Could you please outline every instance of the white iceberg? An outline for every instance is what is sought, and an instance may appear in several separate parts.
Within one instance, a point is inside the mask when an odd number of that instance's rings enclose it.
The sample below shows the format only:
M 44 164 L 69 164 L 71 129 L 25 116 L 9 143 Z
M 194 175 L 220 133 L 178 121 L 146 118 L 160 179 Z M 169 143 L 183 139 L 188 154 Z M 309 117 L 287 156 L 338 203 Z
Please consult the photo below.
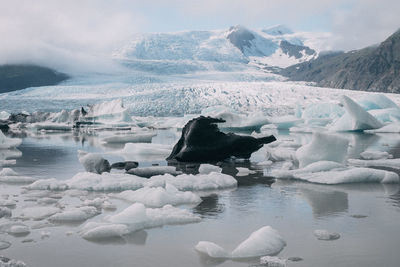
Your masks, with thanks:
M 53 215 L 48 218 L 49 221 L 54 222 L 62 223 L 69 222 L 77 222 L 84 221 L 97 215 L 100 214 L 96 207 L 90 206 L 83 206 L 83 207 L 67 209 Z
M 256 257 L 268 255 L 273 255 L 278 253 L 286 246 L 286 242 L 279 233 L 278 231 L 269 226 L 265 226 L 254 232 L 245 240 L 236 247 L 231 253 L 227 252 L 221 247 L 214 243 L 206 241 L 200 241 L 195 247 L 196 250 L 211 257 L 216 258 L 236 258 L 234 259 Z
M 219 167 L 214 165 L 208 164 L 201 164 L 199 167 L 198 172 L 199 170 L 199 174 L 211 174 L 209 173 L 214 172 L 221 173 L 222 172 L 222 168 Z
M 371 130 L 366 130 L 363 132 L 370 133 L 400 133 L 400 123 L 390 123 L 380 128 Z
M 99 155 L 98 154 L 90 153 L 84 151 L 78 150 L 78 157 L 80 162 L 84 167 L 87 172 L 91 172 L 100 174 L 104 172 L 109 172 L 111 168 L 109 162 Z
M 392 155 L 385 151 L 373 151 L 367 150 L 369 151 L 365 151 L 361 153 L 360 152 L 360 157 L 365 160 L 373 160 L 386 159 L 393 158 L 393 155 Z
M 261 264 L 265 267 L 286 267 L 287 265 L 287 260 L 285 259 L 281 259 L 277 257 L 273 256 L 265 256 L 260 258 L 260 264 Z
M 214 172 L 207 174 L 203 174 L 193 175 L 183 174 L 176 176 L 169 175 L 169 174 L 154 176 L 149 179 L 144 178 L 129 174 L 119 173 L 106 173 L 98 174 L 87 172 L 82 172 L 77 174 L 70 179 L 66 180 L 48 179 L 40 179 L 25 187 L 26 189 L 33 190 L 65 190 L 74 189 L 92 191 L 115 191 L 136 190 L 146 186 L 154 187 L 163 186 L 167 183 L 171 184 L 181 191 L 223 190 L 237 186 L 237 182 L 232 176 L 220 173 Z
M 60 209 L 56 207 L 37 206 L 35 207 L 28 207 L 23 209 L 21 213 L 21 215 L 24 219 L 25 218 L 36 220 L 41 220 L 51 216 L 52 215 L 57 213 L 60 212 Z
M 313 135 L 311 142 L 299 148 L 296 152 L 296 157 L 299 162 L 299 167 L 302 168 L 312 163 L 320 161 L 334 161 L 339 163 L 343 163 L 347 154 L 347 151 L 349 143 L 348 140 L 337 135 L 316 132 Z
M 330 130 L 335 131 L 359 131 L 366 130 L 382 128 L 383 124 L 347 96 L 341 96 L 341 102 L 344 106 L 346 112 L 341 118 L 336 121 L 331 125 Z
M 0 182 L 11 183 L 31 183 L 35 181 L 36 179 L 32 177 L 26 176 L 22 176 L 20 175 L 10 168 L 3 168 L 0 172 Z
M 22 139 L 16 138 L 9 138 L 5 136 L 1 130 L 0 131 L 0 150 L 2 149 L 6 149 L 18 147 L 22 142 Z
M 395 169 L 400 169 L 400 158 L 392 159 L 388 159 L 382 158 L 384 159 L 373 159 L 369 160 L 355 159 L 348 159 L 348 163 L 351 165 L 355 166 L 370 167 L 387 167 Z
M 237 171 L 238 169 L 238 174 L 237 172 L 236 176 L 247 176 L 251 174 L 255 174 L 256 172 L 247 168 L 240 167 L 236 167 Z
M 117 135 L 106 137 L 102 139 L 102 142 L 111 144 L 116 143 L 149 143 L 151 142 L 153 137 L 156 136 L 156 133 L 152 132 L 148 133 L 140 133 L 125 135 Z
M 191 192 L 184 192 L 180 191 L 170 184 L 166 182 L 165 188 L 161 187 L 145 187 L 134 191 L 132 190 L 128 190 L 117 194 L 113 194 L 110 196 L 120 199 L 126 200 L 132 202 L 142 203 L 147 207 L 162 207 L 168 204 L 175 206 L 185 204 L 198 204 L 202 201 L 199 196 Z
M 91 106 L 86 117 L 91 118 L 102 121 L 121 122 L 131 122 L 132 120 L 128 109 L 124 107 L 122 99 L 116 99 L 111 101 L 105 102 Z
M 154 209 L 150 208 L 146 208 L 142 203 L 135 203 L 125 209 L 119 213 L 105 218 L 109 223 L 89 223 L 84 226 L 83 227 L 80 233 L 83 238 L 90 240 L 102 238 L 119 237 L 132 232 L 148 228 L 160 227 L 164 225 L 193 223 L 198 222 L 201 220 L 199 216 L 193 214 L 186 210 L 175 208 L 169 205 L 159 208 Z
M 336 162 L 328 161 L 319 161 L 311 164 L 303 168 L 297 169 L 296 170 L 272 171 L 271 175 L 278 179 L 294 179 L 306 181 L 314 183 L 327 184 L 359 183 L 399 183 L 399 178 L 398 174 L 389 171 L 366 168 L 347 167 Z
M 315 235 L 318 240 L 335 240 L 340 238 L 340 234 L 339 233 L 331 232 L 327 231 L 329 230 L 315 230 L 314 233 L 314 237 Z
M 371 93 L 369 94 L 364 94 L 361 98 L 361 99 L 357 101 L 359 105 L 365 109 L 366 110 L 382 109 L 395 108 L 399 108 L 397 104 L 396 104 L 384 94 L 377 94 Z

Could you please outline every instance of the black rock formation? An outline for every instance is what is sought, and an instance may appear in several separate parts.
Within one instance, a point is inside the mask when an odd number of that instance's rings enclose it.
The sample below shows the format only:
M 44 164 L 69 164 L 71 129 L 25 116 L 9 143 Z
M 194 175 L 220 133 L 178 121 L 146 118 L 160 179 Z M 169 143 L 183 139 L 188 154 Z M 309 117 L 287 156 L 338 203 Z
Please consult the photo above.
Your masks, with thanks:
M 260 138 L 255 138 L 251 136 L 243 136 L 230 133 L 226 134 L 220 131 L 216 123 L 226 122 L 222 119 L 201 116 L 188 122 L 183 129 L 181 137 L 173 149 L 167 160 L 175 160 L 183 162 L 210 162 L 223 160 L 233 156 L 240 158 L 249 158 L 252 153 L 261 148 L 265 144 L 272 142 L 276 140 L 275 136 L 271 136 Z

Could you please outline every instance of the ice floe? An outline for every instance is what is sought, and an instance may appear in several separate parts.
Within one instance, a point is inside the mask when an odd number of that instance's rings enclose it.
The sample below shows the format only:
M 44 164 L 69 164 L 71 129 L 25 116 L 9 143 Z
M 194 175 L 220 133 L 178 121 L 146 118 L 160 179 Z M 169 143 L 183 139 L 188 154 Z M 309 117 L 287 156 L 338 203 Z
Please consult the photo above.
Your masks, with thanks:
M 82 172 L 77 174 L 70 179 L 66 180 L 48 179 L 41 179 L 36 181 L 31 184 L 26 186 L 27 189 L 32 190 L 63 190 L 74 189 L 92 191 L 115 191 L 136 190 L 146 186 L 156 187 L 159 186 L 163 186 L 167 183 L 171 184 L 181 191 L 220 190 L 235 187 L 237 186 L 237 182 L 232 176 L 220 173 L 214 172 L 207 174 L 192 175 L 190 174 L 183 174 L 176 176 L 169 175 L 169 174 L 154 176 L 149 179 L 144 178 L 133 175 L 120 173 L 108 173 L 98 174 L 87 172 Z
M 261 264 L 266 267 L 286 267 L 287 265 L 287 261 L 286 259 L 282 259 L 278 257 L 274 256 L 265 256 L 260 258 L 260 264 Z
M 166 182 L 165 188 L 161 187 L 146 187 L 133 191 L 134 190 L 129 190 L 116 194 L 112 194 L 113 197 L 125 200 L 132 202 L 136 202 L 141 203 L 148 207 L 162 207 L 168 204 L 175 206 L 185 204 L 197 204 L 201 202 L 201 198 L 197 195 L 191 192 L 184 192 L 180 191 L 170 184 Z
M 319 240 L 335 240 L 340 238 L 340 234 L 335 232 L 330 232 L 327 230 L 315 230 L 313 233 L 315 237 Z
M 348 163 L 351 165 L 355 166 L 370 167 L 387 167 L 395 169 L 400 169 L 400 158 L 392 159 L 388 159 L 382 158 L 384 159 L 373 159 L 369 160 L 355 159 L 348 159 Z
M 251 234 L 248 238 L 238 245 L 231 253 L 227 252 L 221 247 L 214 243 L 206 241 L 200 241 L 194 248 L 199 252 L 214 258 L 249 258 L 262 256 L 269 255 L 274 255 L 280 252 L 286 245 L 285 241 L 278 231 L 269 226 L 264 226 Z
M 222 172 L 222 168 L 219 167 L 214 165 L 208 164 L 201 164 L 198 170 L 200 174 L 211 174 L 209 173 L 214 172 L 221 173 Z
M 135 203 L 125 209 L 119 213 L 105 217 L 106 222 L 102 223 L 90 222 L 83 226 L 80 232 L 81 236 L 86 239 L 91 240 L 114 237 L 120 237 L 131 232 L 137 231 L 142 229 L 158 227 L 165 225 L 194 223 L 200 221 L 200 217 L 189 212 L 189 211 L 177 208 L 167 205 L 161 208 L 151 209 L 153 208 L 146 208 L 142 203 Z
M 9 183 L 30 183 L 36 180 L 35 178 L 27 176 L 22 176 L 20 175 L 10 168 L 3 168 L 0 172 L 0 182 Z
M 238 174 L 237 172 L 236 176 L 248 176 L 248 175 L 256 173 L 256 172 L 247 168 L 240 167 L 236 167 L 237 171 L 238 169 Z
M 360 131 L 365 130 L 376 129 L 380 128 L 384 125 L 351 99 L 346 96 L 341 96 L 341 102 L 344 106 L 346 112 L 341 118 L 336 121 L 331 125 L 330 130 L 335 131 Z
M 399 178 L 398 174 L 389 171 L 366 168 L 347 167 L 336 162 L 328 161 L 319 161 L 302 168 L 294 170 L 276 170 L 271 172 L 271 175 L 279 179 L 295 179 L 302 180 L 314 183 L 327 184 L 356 183 L 399 183 Z
M 102 157 L 100 155 L 79 150 L 78 153 L 78 157 L 80 162 L 84 167 L 86 171 L 100 174 L 104 172 L 108 172 L 112 169 L 108 161 Z
M 60 212 L 60 209 L 56 207 L 40 206 L 35 206 L 33 207 L 29 207 L 22 209 L 21 216 L 21 217 L 29 219 L 37 220 L 41 220 L 51 216 L 52 215 L 57 213 Z
M 392 155 L 385 151 L 373 151 L 367 150 L 369 151 L 365 151 L 361 153 L 360 152 L 360 157 L 365 160 L 373 160 L 386 159 L 393 158 L 393 155 Z
M 67 209 L 53 215 L 48 218 L 49 221 L 54 222 L 62 223 L 71 222 L 79 222 L 84 221 L 97 215 L 100 214 L 96 207 L 90 206 L 83 206 L 83 207 Z
M 125 135 L 115 135 L 103 138 L 101 142 L 108 143 L 149 143 L 151 142 L 153 137 L 156 136 L 156 133 L 152 132 L 148 133 L 140 133 Z
M 302 168 L 312 163 L 319 161 L 334 161 L 342 164 L 345 160 L 349 143 L 347 139 L 344 138 L 337 135 L 317 132 L 313 134 L 311 142 L 299 148 L 296 152 L 296 157 L 299 162 L 299 167 Z
M 0 131 L 0 150 L 3 149 L 13 148 L 17 147 L 22 143 L 22 139 L 16 138 L 9 138 L 5 136 L 1 130 Z

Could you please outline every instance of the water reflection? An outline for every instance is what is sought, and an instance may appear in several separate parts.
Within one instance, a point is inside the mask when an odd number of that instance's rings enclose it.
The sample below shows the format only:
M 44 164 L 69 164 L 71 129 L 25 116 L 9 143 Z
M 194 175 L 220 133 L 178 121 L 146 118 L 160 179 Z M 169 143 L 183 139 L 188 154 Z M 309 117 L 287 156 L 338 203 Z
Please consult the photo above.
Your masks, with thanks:
M 137 231 L 130 234 L 119 237 L 115 237 L 109 238 L 111 237 L 87 240 L 90 242 L 102 245 L 122 245 L 131 244 L 135 245 L 144 246 L 146 243 L 148 235 L 147 231 L 143 230 L 139 230 L 141 231 Z
M 212 195 L 204 197 L 202 197 L 202 202 L 193 209 L 193 212 L 201 215 L 204 217 L 217 217 L 220 213 L 224 212 L 225 208 L 224 204 L 220 203 L 219 202 L 219 198 L 217 194 L 212 194 Z
M 273 184 L 273 187 L 280 187 L 286 190 L 290 187 L 290 191 L 298 192 L 305 199 L 312 209 L 312 211 L 314 218 L 319 219 L 327 218 L 340 215 L 348 212 L 350 208 L 351 204 L 349 200 L 349 195 L 366 193 L 369 194 L 373 193 L 379 196 L 384 196 L 390 199 L 391 204 L 400 207 L 400 199 L 399 184 L 375 184 L 371 183 L 359 184 L 361 183 L 353 184 L 327 185 L 314 184 L 305 182 L 279 180 Z

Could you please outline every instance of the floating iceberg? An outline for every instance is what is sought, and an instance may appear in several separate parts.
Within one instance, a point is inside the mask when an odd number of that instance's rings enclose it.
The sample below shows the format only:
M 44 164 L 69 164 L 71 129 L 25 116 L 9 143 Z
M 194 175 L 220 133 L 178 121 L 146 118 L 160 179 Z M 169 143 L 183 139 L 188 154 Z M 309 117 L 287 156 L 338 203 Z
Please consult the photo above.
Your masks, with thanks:
M 371 130 L 366 130 L 363 132 L 370 133 L 400 133 L 400 123 L 390 123 L 392 124 L 388 124 L 380 128 Z
M 86 171 L 100 174 L 104 172 L 109 172 L 111 169 L 109 162 L 102 157 L 100 155 L 79 150 L 78 153 L 78 157 L 80 162 L 84 167 Z
M 335 240 L 340 238 L 340 234 L 339 233 L 331 232 L 327 231 L 329 230 L 315 230 L 314 232 L 314 236 L 316 236 L 318 240 Z
M 365 160 L 373 160 L 386 159 L 393 158 L 393 155 L 392 155 L 385 151 L 371 151 L 367 150 L 369 151 L 365 151 L 361 153 L 360 152 L 360 157 Z
M 347 139 L 341 137 L 336 135 L 316 132 L 313 135 L 311 142 L 299 148 L 296 152 L 296 157 L 299 162 L 299 167 L 302 168 L 312 163 L 320 161 L 332 161 L 340 163 L 343 163 L 347 154 L 347 151 L 349 143 Z
M 151 142 L 153 137 L 156 136 L 156 133 L 152 132 L 148 133 L 141 133 L 126 135 L 116 135 L 107 137 L 102 139 L 102 142 L 107 143 L 149 143 Z
M 265 267 L 286 267 L 287 265 L 287 260 L 278 258 L 279 257 L 271 256 L 265 256 L 260 258 L 260 264 Z
M 371 94 L 366 94 L 362 96 L 360 100 L 357 101 L 360 106 L 366 110 L 382 109 L 395 108 L 399 108 L 395 103 L 386 96 L 383 94 L 377 94 L 369 93 Z
M 18 147 L 22 142 L 22 139 L 14 138 L 9 138 L 5 136 L 1 130 L 0 131 L 0 150 L 2 149 L 6 149 Z
M 86 239 L 91 240 L 103 238 L 120 237 L 128 233 L 148 228 L 159 227 L 164 225 L 183 224 L 199 222 L 201 220 L 199 216 L 193 214 L 186 210 L 175 208 L 169 205 L 159 208 L 154 209 L 150 208 L 146 208 L 142 203 L 135 203 L 125 209 L 119 213 L 104 218 L 111 223 L 89 223 L 84 226 L 81 231 L 81 236 Z
M 251 174 L 255 174 L 256 172 L 247 168 L 240 167 L 236 167 L 237 171 L 238 169 L 238 174 L 237 172 L 236 176 L 247 176 Z
M 336 162 L 328 161 L 320 161 L 307 165 L 306 167 L 294 170 L 280 171 L 273 171 L 271 175 L 279 179 L 293 179 L 302 180 L 314 183 L 327 184 L 359 183 L 399 183 L 399 178 L 398 174 L 389 171 L 366 168 L 362 168 L 346 167 Z
M 51 216 L 52 215 L 57 213 L 60 212 L 60 209 L 56 207 L 53 207 L 38 206 L 34 207 L 28 207 L 23 209 L 21 213 L 21 215 L 24 219 L 25 218 L 36 220 L 41 220 Z
M 211 174 L 209 173 L 214 172 L 221 173 L 222 172 L 222 168 L 219 167 L 214 165 L 208 164 L 201 164 L 198 170 L 200 174 Z
M 247 258 L 263 256 L 268 255 L 273 255 L 278 253 L 286 246 L 286 242 L 278 232 L 278 231 L 269 226 L 265 226 L 254 232 L 245 240 L 240 244 L 230 253 L 226 252 L 223 248 L 214 243 L 206 241 L 200 241 L 194 248 L 199 252 L 214 258 Z
M 85 207 L 74 208 L 65 210 L 59 213 L 57 213 L 49 217 L 48 220 L 52 222 L 64 223 L 67 222 L 79 222 L 84 221 L 97 215 L 101 213 L 95 207 L 91 206 L 83 206 Z
M 105 102 L 91 106 L 86 117 L 91 118 L 97 120 L 109 122 L 131 122 L 132 120 L 130 115 L 128 109 L 124 107 L 122 99 L 116 99 L 111 101 Z
M 0 182 L 11 183 L 31 183 L 35 181 L 36 179 L 32 177 L 26 176 L 22 176 L 20 175 L 10 168 L 3 168 L 0 172 Z
M 395 169 L 400 169 L 400 158 L 395 158 L 397 159 L 373 159 L 369 160 L 353 159 L 348 159 L 348 163 L 351 165 L 355 166 L 370 167 L 387 167 Z
M 344 106 L 346 112 L 341 118 L 336 121 L 331 125 L 330 130 L 335 131 L 359 131 L 382 128 L 383 124 L 347 96 L 341 96 L 341 102 Z
M 208 174 L 191 175 L 185 174 L 174 176 L 168 174 L 156 176 L 154 176 L 149 179 L 144 178 L 133 175 L 120 173 L 108 173 L 98 174 L 87 172 L 82 172 L 77 174 L 70 179 L 66 180 L 48 179 L 40 179 L 25 187 L 30 190 L 63 190 L 74 189 L 92 191 L 115 191 L 136 190 L 146 186 L 154 187 L 163 186 L 167 183 L 171 184 L 181 191 L 220 190 L 235 187 L 237 186 L 237 182 L 232 176 L 220 173 L 212 172 Z
M 168 204 L 175 206 L 185 204 L 197 204 L 201 202 L 201 198 L 197 195 L 191 192 L 184 192 L 180 191 L 170 184 L 166 182 L 165 188 L 161 187 L 146 187 L 133 191 L 134 190 L 129 190 L 116 194 L 112 194 L 113 197 L 125 200 L 132 202 L 136 202 L 141 203 L 148 207 L 162 207 Z

